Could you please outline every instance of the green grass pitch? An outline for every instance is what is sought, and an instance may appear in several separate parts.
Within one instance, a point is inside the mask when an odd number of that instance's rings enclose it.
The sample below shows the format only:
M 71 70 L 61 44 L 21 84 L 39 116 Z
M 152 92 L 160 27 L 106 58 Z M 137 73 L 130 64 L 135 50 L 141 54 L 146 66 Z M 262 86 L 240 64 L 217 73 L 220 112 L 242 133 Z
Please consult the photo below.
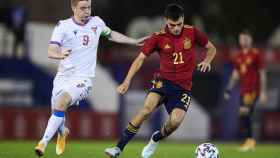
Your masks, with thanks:
M 41 158 L 107 158 L 103 151 L 107 147 L 113 146 L 114 142 L 106 141 L 70 141 L 67 145 L 66 150 L 64 154 L 60 156 L 55 156 L 55 145 L 52 141 L 47 148 L 45 155 Z M 238 152 L 237 148 L 239 144 L 235 143 L 226 143 L 212 142 L 217 146 L 220 152 L 220 158 L 280 158 L 280 144 L 258 144 L 256 150 L 244 153 Z M 198 143 L 180 143 L 164 141 L 159 145 L 158 149 L 152 158 L 194 158 L 194 152 L 195 148 Z M 27 141 L 0 141 L 0 158 L 36 158 L 35 154 L 33 149 L 37 142 Z M 119 158 L 140 158 L 140 153 L 146 142 L 142 141 L 132 141 L 127 147 L 126 149 Z

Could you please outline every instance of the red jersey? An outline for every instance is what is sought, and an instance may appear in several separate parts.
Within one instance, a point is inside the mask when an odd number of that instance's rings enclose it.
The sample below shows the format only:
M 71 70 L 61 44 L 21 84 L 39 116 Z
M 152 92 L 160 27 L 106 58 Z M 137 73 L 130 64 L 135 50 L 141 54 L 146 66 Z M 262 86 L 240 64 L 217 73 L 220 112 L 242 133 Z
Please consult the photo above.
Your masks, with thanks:
M 140 52 L 148 56 L 154 52 L 158 53 L 160 57 L 160 74 L 163 79 L 169 80 L 180 86 L 184 89 L 191 90 L 192 84 L 192 76 L 194 71 L 196 67 L 195 48 L 196 44 L 203 47 L 208 43 L 208 39 L 205 34 L 201 32 L 193 26 L 185 25 L 183 28 L 181 34 L 176 36 L 170 33 L 167 27 L 161 31 L 152 35 L 145 43 Z
M 240 90 L 241 95 L 244 95 L 248 93 L 253 93 L 257 95 L 259 94 L 260 90 L 260 76 L 259 71 L 264 68 L 264 58 L 258 49 L 254 48 L 251 48 L 247 53 L 239 52 L 237 55 L 234 60 L 234 66 L 237 71 L 238 71 L 240 79 Z

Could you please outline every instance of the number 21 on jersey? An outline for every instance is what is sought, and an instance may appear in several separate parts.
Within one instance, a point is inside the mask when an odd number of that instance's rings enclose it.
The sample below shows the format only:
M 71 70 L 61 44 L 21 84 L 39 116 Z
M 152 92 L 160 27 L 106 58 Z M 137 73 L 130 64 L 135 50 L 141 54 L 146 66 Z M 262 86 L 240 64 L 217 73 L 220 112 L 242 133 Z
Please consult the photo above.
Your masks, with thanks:
M 177 52 L 173 53 L 173 62 L 175 65 L 179 64 L 183 64 L 184 63 L 183 56 L 182 52 L 176 53 Z
M 188 108 L 190 104 L 191 100 L 191 95 L 190 97 L 187 93 L 183 93 L 182 95 L 181 102 L 183 102 L 184 103 L 186 108 Z

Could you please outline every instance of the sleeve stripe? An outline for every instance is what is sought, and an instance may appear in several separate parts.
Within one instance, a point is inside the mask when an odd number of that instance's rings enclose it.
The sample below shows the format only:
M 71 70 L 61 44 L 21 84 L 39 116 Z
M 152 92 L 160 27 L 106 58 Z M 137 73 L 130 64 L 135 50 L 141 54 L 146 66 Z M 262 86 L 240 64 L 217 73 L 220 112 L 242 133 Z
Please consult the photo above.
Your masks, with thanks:
M 50 41 L 49 44 L 55 44 L 59 46 L 62 46 L 60 42 L 54 41 Z
M 101 36 L 110 37 L 112 31 L 109 27 L 105 26 L 104 30 L 101 32 Z

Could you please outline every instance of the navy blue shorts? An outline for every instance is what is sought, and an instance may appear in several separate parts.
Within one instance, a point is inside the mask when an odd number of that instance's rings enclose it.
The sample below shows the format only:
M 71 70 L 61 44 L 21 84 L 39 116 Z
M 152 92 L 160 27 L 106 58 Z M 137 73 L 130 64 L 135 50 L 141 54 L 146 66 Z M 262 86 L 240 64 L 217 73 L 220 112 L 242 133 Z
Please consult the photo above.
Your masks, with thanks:
M 159 105 L 164 104 L 167 112 L 170 114 L 173 110 L 173 109 L 177 108 L 182 109 L 187 112 L 188 109 L 190 105 L 191 99 L 191 92 L 187 90 L 184 89 L 168 80 L 156 80 L 158 81 L 153 81 L 153 86 L 149 91 L 149 93 L 152 92 L 159 94 L 162 96 L 161 100 L 159 104 Z

